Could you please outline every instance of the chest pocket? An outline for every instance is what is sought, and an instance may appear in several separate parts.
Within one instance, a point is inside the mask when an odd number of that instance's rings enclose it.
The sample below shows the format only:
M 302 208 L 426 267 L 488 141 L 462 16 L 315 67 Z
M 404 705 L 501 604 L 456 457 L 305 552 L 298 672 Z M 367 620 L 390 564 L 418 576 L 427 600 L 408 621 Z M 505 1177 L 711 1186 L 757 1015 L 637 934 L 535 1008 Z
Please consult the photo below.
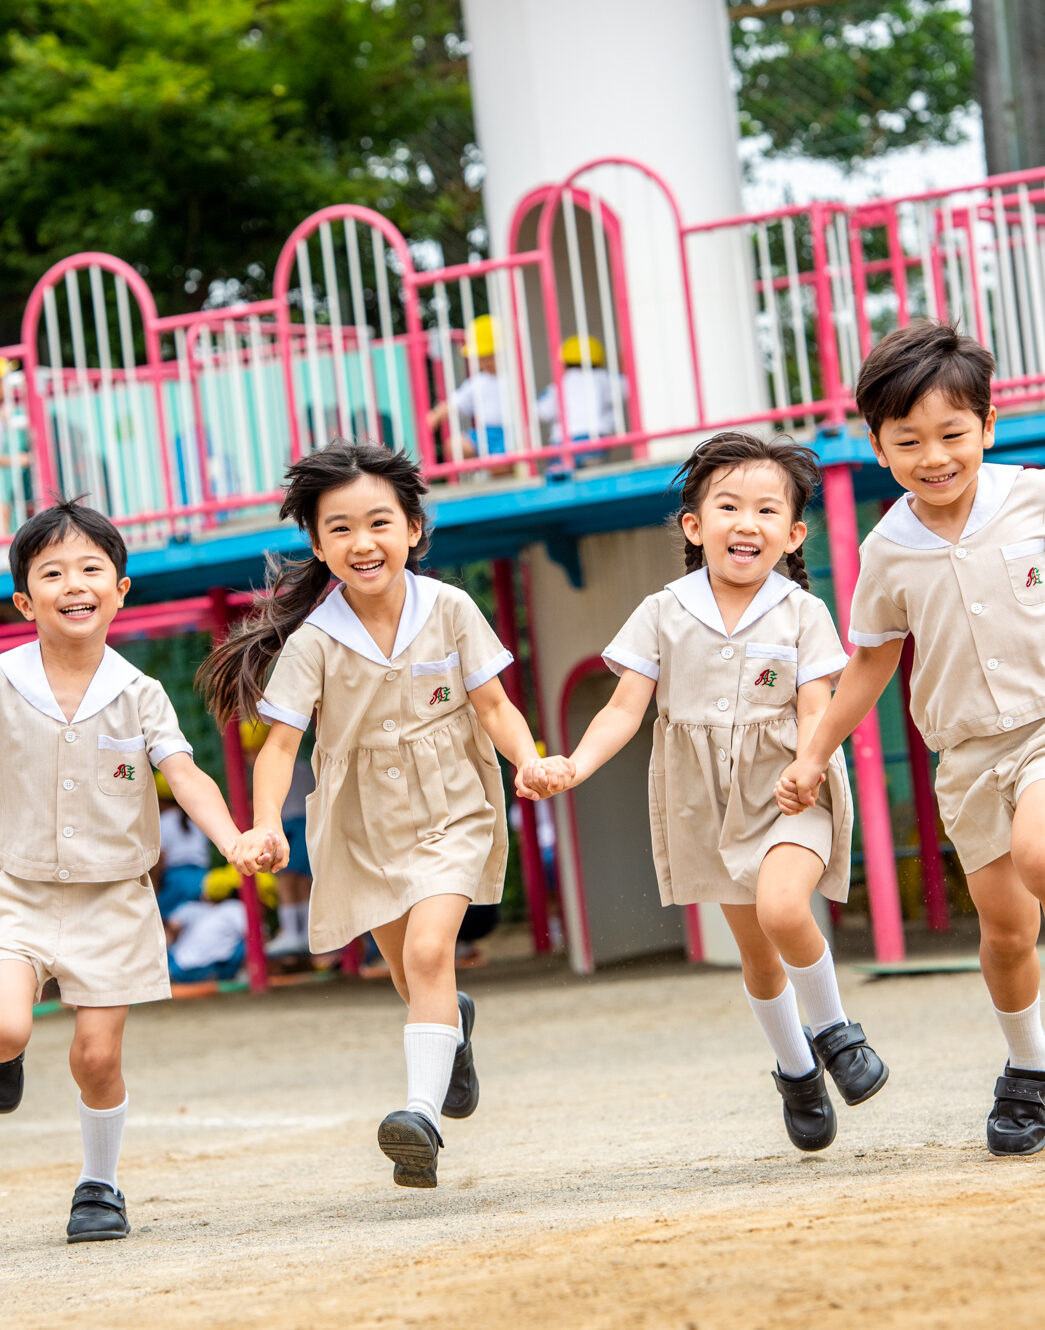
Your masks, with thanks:
M 746 700 L 759 705 L 771 707 L 783 705 L 792 701 L 795 697 L 798 652 L 796 647 L 776 644 L 746 643 L 740 691 Z
M 96 767 L 98 783 L 102 792 L 109 795 L 128 797 L 142 797 L 146 788 L 152 784 L 150 766 L 146 753 L 146 740 L 143 734 L 127 738 L 116 738 L 99 733 L 97 740 L 98 749 Z
M 427 662 L 414 662 L 411 667 L 412 679 L 412 694 L 415 713 L 421 720 L 434 718 L 457 710 L 466 699 L 458 652 L 452 652 L 442 660 Z
M 1035 537 L 1014 545 L 1005 546 L 1001 549 L 1016 600 L 1025 604 L 1037 604 L 1045 602 L 1045 537 Z

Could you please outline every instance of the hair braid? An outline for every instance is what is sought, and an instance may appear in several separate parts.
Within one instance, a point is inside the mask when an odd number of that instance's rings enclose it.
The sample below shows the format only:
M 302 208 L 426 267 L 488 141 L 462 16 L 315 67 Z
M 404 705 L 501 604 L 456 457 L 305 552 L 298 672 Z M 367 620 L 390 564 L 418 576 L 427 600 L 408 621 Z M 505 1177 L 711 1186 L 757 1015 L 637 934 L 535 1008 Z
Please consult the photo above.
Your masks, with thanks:
M 809 581 L 803 554 L 803 548 L 801 545 L 795 550 L 787 554 L 787 575 L 805 591 L 809 591 Z
M 686 573 L 701 569 L 704 563 L 704 553 L 702 545 L 696 545 L 686 540 L 684 553 Z

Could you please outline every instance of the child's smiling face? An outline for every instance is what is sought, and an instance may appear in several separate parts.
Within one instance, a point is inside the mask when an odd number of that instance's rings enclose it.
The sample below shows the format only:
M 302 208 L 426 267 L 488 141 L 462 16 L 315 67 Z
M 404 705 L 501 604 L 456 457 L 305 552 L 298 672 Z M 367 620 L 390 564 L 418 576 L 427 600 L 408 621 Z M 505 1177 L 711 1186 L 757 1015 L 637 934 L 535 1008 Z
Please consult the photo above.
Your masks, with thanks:
M 408 520 L 392 485 L 381 477 L 364 475 L 347 484 L 322 493 L 317 506 L 314 552 L 345 585 L 349 600 L 382 596 L 401 580 L 411 549 L 418 544 L 422 534 L 422 522 Z
M 991 406 L 985 422 L 971 409 L 956 404 L 942 393 L 934 390 L 918 401 L 903 420 L 888 418 L 881 424 L 878 436 L 871 435 L 871 442 L 880 465 L 888 468 L 901 487 L 914 495 L 912 509 L 919 518 L 942 519 L 967 516 L 975 496 L 975 486 L 984 451 L 993 445 L 996 410 Z
M 711 580 L 734 586 L 756 586 L 764 582 L 782 555 L 798 548 L 806 536 L 806 524 L 793 518 L 789 478 L 775 462 L 767 461 L 720 469 L 714 473 L 696 512 L 682 514 L 682 530 L 691 544 L 702 545 Z
M 27 593 L 14 592 L 14 603 L 25 618 L 36 623 L 39 638 L 57 643 L 83 644 L 104 638 L 116 613 L 123 605 L 130 582 L 128 577 L 119 578 L 113 560 L 80 530 L 70 529 L 63 538 L 43 548 L 32 560 L 27 573 Z

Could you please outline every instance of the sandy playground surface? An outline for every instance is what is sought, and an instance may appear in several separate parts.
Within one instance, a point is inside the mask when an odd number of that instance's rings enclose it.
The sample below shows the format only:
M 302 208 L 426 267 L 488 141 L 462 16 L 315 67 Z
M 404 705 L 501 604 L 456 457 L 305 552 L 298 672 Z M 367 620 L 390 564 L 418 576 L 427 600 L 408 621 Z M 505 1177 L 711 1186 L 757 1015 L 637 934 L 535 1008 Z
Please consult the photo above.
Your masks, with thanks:
M 132 1107 L 120 1173 L 134 1231 L 127 1242 L 66 1246 L 63 1229 L 80 1156 L 74 1091 L 65 1062 L 71 1022 L 65 1013 L 39 1020 L 29 1051 L 26 1099 L 17 1114 L 0 1120 L 0 1211 L 4 1222 L 0 1290 L 4 1324 L 23 1330 L 72 1326 L 164 1330 L 170 1327 L 401 1328 L 763 1330 L 799 1326 L 966 1327 L 1037 1324 L 1045 1294 L 1045 1158 L 992 1160 L 983 1144 L 983 1123 L 1005 1055 L 978 974 L 865 981 L 843 966 L 843 996 L 892 1066 L 891 1082 L 873 1102 L 840 1112 L 839 1138 L 822 1155 L 802 1156 L 787 1143 L 764 1049 L 734 974 L 669 963 L 579 980 L 556 963 L 492 966 L 465 976 L 478 1008 L 475 1043 L 483 1100 L 471 1121 L 447 1123 L 436 1192 L 396 1189 L 374 1139 L 379 1118 L 402 1100 L 401 1013 L 389 985 L 347 980 L 275 992 L 152 1005 L 131 1013 L 126 1062 Z

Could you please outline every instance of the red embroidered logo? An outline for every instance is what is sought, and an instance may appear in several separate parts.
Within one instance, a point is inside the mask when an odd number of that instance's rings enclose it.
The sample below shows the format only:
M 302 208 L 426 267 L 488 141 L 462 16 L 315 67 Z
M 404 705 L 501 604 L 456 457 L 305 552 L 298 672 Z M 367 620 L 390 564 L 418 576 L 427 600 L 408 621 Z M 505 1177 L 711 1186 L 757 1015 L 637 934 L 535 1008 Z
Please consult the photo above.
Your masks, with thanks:
M 133 781 L 135 778 L 135 769 L 133 765 L 121 763 L 113 773 L 113 777 L 119 779 L 124 779 Z
M 1029 587 L 1042 584 L 1042 578 L 1037 566 L 1032 566 L 1029 570 L 1027 575 L 1026 586 Z
M 444 703 L 450 701 L 450 695 L 451 689 L 447 686 L 443 686 L 435 689 L 429 701 L 429 705 L 433 706 L 439 703 Z
M 774 687 L 777 676 L 777 672 L 769 668 L 765 668 L 758 676 L 755 680 L 755 686 L 761 686 Z

